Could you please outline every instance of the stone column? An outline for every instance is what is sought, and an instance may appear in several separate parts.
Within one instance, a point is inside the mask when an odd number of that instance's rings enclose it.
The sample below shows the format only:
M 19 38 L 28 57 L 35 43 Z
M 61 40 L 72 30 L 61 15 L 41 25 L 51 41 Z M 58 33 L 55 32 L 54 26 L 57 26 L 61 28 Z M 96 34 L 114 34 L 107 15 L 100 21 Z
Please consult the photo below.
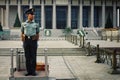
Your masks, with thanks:
M 53 15 L 52 18 L 53 16 L 52 21 L 52 25 L 53 29 L 56 29 L 56 0 L 53 0 L 53 13 L 52 13 Z
M 9 28 L 9 4 L 7 0 L 6 5 L 6 13 L 5 26 L 7 28 Z
M 116 25 L 117 21 L 117 17 L 116 13 L 117 15 L 116 3 L 114 0 L 113 7 L 113 27 L 114 27 L 118 26 Z
M 91 3 L 91 26 L 89 27 L 94 27 L 94 1 L 92 0 Z
M 71 0 L 68 0 L 68 14 L 67 23 L 67 27 L 71 28 Z
M 19 19 L 21 22 L 21 7 L 20 0 L 18 2 L 18 13 Z
M 82 29 L 83 27 L 82 23 L 83 19 L 82 15 L 83 17 L 83 7 L 82 0 L 80 0 L 79 11 L 79 29 Z
M 32 0 L 30 0 L 29 7 L 30 8 L 34 7 L 32 5 Z
M 120 19 L 119 15 L 120 13 L 120 9 L 118 7 L 117 12 L 117 25 L 119 28 L 120 24 L 119 26 Z
M 41 7 L 41 29 L 44 29 L 45 25 L 45 16 L 44 13 L 45 15 L 44 10 L 44 0 L 42 0 Z
M 105 1 L 103 1 L 102 6 L 102 27 L 105 28 Z
M 4 14 L 3 16 L 4 12 L 2 7 L 1 9 L 1 24 L 3 27 L 4 23 Z

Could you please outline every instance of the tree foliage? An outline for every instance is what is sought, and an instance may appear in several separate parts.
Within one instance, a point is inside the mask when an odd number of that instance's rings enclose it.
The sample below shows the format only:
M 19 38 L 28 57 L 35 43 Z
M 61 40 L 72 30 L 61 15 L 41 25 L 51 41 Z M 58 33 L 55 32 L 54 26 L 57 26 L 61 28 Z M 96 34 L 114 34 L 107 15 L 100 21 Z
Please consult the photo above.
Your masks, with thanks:
M 67 35 L 71 34 L 73 32 L 71 28 L 67 27 L 63 30 L 63 34 L 64 33 Z
M 3 31 L 1 23 L 0 24 L 0 31 Z
M 109 14 L 106 21 L 105 28 L 113 28 L 113 23 L 110 17 L 110 12 Z
M 21 23 L 19 18 L 18 13 L 17 13 L 14 25 L 14 27 L 21 27 Z

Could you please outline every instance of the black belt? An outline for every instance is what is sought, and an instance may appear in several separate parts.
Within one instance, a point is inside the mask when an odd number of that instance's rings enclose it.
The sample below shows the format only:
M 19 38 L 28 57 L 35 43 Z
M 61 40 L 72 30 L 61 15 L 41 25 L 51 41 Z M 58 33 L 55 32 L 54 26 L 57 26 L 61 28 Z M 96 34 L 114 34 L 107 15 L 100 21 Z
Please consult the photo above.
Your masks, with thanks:
M 26 36 L 25 34 L 25 39 L 31 39 L 36 35 L 32 36 Z

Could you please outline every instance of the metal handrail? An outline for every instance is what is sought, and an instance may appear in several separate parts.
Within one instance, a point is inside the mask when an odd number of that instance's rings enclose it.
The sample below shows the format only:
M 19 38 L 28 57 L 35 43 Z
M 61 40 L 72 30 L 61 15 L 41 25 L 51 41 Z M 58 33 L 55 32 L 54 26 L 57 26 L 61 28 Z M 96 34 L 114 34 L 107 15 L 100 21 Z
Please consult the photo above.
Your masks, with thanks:
M 112 50 L 108 49 L 103 48 L 105 49 L 101 49 L 100 50 L 99 45 L 97 45 L 97 49 L 96 50 L 97 54 L 96 55 L 97 57 L 95 62 L 98 63 L 104 63 L 106 59 L 107 61 L 107 65 L 109 63 L 107 59 L 108 59 L 109 57 L 112 68 L 112 71 L 109 73 L 114 74 L 120 74 L 120 73 L 117 69 L 118 65 L 117 67 L 118 62 L 117 58 L 118 60 L 117 56 L 119 55 L 120 56 L 120 52 L 116 52 L 118 51 L 116 49 Z M 120 59 L 120 57 L 118 58 Z M 104 55 L 105 55 L 105 56 L 104 57 Z M 120 61 L 119 62 L 120 64 Z
M 45 61 L 45 72 L 47 78 L 48 76 L 48 64 L 47 53 L 46 53 L 48 49 L 46 48 L 44 49 Z
M 11 70 L 10 68 L 11 72 L 10 70 L 11 74 L 10 72 L 12 78 L 13 76 L 14 78 L 14 67 L 13 69 L 14 61 L 13 63 L 14 59 L 13 54 L 14 50 L 11 48 L 10 52 L 11 50 Z

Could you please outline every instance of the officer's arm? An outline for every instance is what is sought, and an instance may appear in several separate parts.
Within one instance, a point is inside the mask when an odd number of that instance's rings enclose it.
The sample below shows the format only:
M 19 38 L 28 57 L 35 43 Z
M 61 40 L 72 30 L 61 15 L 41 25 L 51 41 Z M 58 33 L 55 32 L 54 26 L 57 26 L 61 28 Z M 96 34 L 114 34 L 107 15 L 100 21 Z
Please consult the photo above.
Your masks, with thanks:
M 25 41 L 24 29 L 23 24 L 21 24 L 21 40 L 24 41 Z
M 39 29 L 39 25 L 37 23 L 36 34 L 36 39 L 39 40 L 39 34 L 40 30 Z
M 24 33 L 21 33 L 21 40 L 24 41 L 25 41 L 25 37 Z
M 39 33 L 36 34 L 36 39 L 39 40 Z

